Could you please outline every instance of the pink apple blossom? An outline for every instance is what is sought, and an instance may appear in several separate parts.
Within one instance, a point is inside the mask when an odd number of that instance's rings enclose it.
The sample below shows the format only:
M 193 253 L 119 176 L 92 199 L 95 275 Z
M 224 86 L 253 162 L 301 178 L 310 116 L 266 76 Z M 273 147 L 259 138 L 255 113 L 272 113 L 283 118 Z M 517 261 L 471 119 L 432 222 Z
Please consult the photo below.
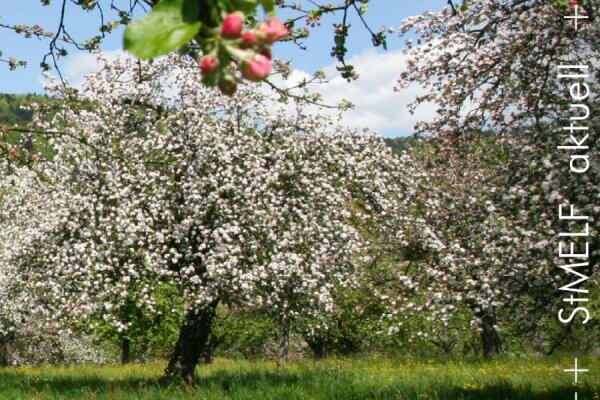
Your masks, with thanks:
M 286 37 L 289 33 L 288 29 L 285 26 L 279 19 L 275 18 L 271 18 L 266 21 L 260 24 L 258 29 L 263 35 L 262 40 L 267 43 L 272 43 L 276 41 L 280 40 Z
M 251 81 L 257 82 L 262 80 L 268 76 L 271 72 L 273 67 L 271 60 L 263 54 L 256 54 L 255 56 L 243 62 L 241 70 L 243 77 Z
M 247 48 L 251 47 L 257 43 L 258 39 L 256 33 L 252 31 L 247 31 L 241 34 L 241 40 L 240 47 L 243 48 Z
M 228 39 L 234 39 L 239 38 L 242 32 L 244 25 L 244 19 L 241 14 L 236 12 L 228 15 L 224 20 L 221 27 L 221 37 Z
M 214 56 L 210 55 L 206 55 L 208 56 L 203 56 L 200 60 L 200 69 L 203 75 L 205 75 L 213 73 L 218 67 L 220 63 L 218 58 Z

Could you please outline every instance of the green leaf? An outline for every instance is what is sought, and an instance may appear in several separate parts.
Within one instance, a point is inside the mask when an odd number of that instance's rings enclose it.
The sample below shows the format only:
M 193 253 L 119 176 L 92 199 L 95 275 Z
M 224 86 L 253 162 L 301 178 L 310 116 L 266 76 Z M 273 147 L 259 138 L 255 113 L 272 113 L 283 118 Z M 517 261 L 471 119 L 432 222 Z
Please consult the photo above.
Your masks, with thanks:
M 369 3 L 363 3 L 359 10 L 360 15 L 364 15 L 368 10 Z
M 197 0 L 161 0 L 146 16 L 129 24 L 124 34 L 124 48 L 140 59 L 148 59 L 166 54 L 182 46 L 191 40 L 197 33 L 202 25 L 199 21 L 200 13 Z
M 257 0 L 232 0 L 231 3 L 233 10 L 240 11 L 246 15 L 246 16 L 250 16 L 256 14 L 256 9 L 258 5 Z
M 259 0 L 260 3 L 267 14 L 271 15 L 271 16 L 275 14 L 275 4 L 274 0 Z

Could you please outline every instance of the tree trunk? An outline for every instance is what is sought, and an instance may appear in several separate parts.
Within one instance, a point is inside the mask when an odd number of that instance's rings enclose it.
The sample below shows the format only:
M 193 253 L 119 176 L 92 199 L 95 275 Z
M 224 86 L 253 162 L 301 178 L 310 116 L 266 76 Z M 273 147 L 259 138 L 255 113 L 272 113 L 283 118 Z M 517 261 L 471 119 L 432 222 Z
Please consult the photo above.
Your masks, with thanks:
M 164 374 L 169 377 L 177 377 L 189 383 L 193 383 L 195 378 L 195 370 L 200 358 L 205 352 L 208 338 L 210 335 L 212 324 L 216 312 L 217 300 L 198 310 L 191 310 L 187 312 L 183 323 L 181 327 L 178 339 Z
M 213 358 L 214 352 L 217 347 L 219 342 L 216 336 L 212 333 L 211 333 L 208 338 L 202 358 L 203 358 L 204 364 L 210 364 L 213 362 Z
M 278 356 L 277 365 L 282 366 L 288 361 L 289 351 L 289 317 L 286 315 L 281 318 L 280 323 L 280 328 L 278 346 Z
M 13 346 L 12 346 L 14 339 L 14 334 L 10 333 L 0 339 L 0 367 L 9 366 L 12 364 L 12 358 Z
M 123 337 L 121 343 L 121 364 L 124 365 L 130 363 L 130 358 L 131 342 L 129 338 L 125 337 Z
M 484 313 L 482 317 L 482 328 L 481 337 L 483 353 L 484 357 L 487 358 L 498 355 L 502 352 L 502 346 L 500 337 L 498 332 L 495 327 L 496 323 L 496 318 L 494 314 Z

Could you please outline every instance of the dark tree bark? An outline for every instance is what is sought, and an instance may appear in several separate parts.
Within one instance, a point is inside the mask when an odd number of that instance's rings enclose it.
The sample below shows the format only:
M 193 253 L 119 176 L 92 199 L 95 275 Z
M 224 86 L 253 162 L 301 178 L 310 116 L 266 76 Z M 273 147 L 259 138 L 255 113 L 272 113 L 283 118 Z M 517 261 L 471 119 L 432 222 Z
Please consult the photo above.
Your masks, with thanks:
M 551 355 L 552 355 L 557 348 L 561 346 L 563 342 L 567 339 L 571 332 L 573 327 L 573 321 L 575 320 L 571 320 L 563 331 L 562 335 L 561 336 L 551 347 L 547 352 L 546 355 L 550 356 Z
M 481 338 L 482 344 L 483 354 L 485 358 L 489 358 L 498 355 L 502 353 L 502 346 L 501 339 L 498 332 L 495 327 L 497 321 L 495 315 L 488 313 L 484 313 L 481 317 L 482 323 L 482 327 Z
M 121 343 L 121 364 L 124 365 L 130 363 L 131 343 L 130 339 L 125 337 L 123 337 Z
M 283 316 L 280 320 L 280 328 L 278 346 L 278 356 L 277 365 L 280 366 L 284 365 L 288 361 L 289 355 L 289 334 L 290 336 L 289 327 L 289 316 Z
M 179 336 L 165 372 L 166 376 L 179 378 L 189 383 L 193 383 L 195 379 L 195 369 L 201 357 L 205 353 L 212 326 L 216 311 L 217 302 L 216 301 L 199 310 L 192 310 L 187 312 L 180 330 Z
M 219 341 L 217 337 L 216 337 L 212 332 L 207 340 L 207 343 L 205 347 L 205 350 L 202 357 L 205 364 L 211 364 L 213 361 L 213 357 L 215 349 L 218 347 Z
M 0 338 L 0 366 L 7 366 L 11 365 L 13 348 L 14 334 L 10 332 L 10 334 Z

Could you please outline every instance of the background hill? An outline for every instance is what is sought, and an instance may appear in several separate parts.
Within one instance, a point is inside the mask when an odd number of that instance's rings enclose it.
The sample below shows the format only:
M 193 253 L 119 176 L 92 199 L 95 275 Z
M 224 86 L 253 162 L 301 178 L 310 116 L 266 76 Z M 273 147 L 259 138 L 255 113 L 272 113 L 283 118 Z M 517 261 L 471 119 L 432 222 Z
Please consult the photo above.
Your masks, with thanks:
M 42 102 L 44 103 L 49 101 L 49 97 L 36 94 L 12 94 L 0 93 L 0 125 L 24 125 L 31 121 L 32 117 L 32 112 L 23 108 L 35 102 Z M 399 154 L 411 147 L 415 144 L 417 139 L 411 136 L 407 137 L 385 138 L 385 143 L 392 149 L 394 153 Z
M 22 108 L 26 106 L 35 102 L 47 102 L 49 97 L 35 94 L 6 94 L 0 93 L 0 125 L 22 125 L 31 121 L 32 116 L 32 112 Z

